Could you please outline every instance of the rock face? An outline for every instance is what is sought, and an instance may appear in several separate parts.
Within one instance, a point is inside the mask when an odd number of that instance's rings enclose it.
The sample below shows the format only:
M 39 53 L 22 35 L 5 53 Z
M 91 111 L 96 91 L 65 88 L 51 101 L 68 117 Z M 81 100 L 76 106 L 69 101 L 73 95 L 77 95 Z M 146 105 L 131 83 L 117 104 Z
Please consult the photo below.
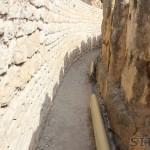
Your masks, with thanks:
M 98 67 L 97 75 L 99 87 L 100 92 L 105 101 L 109 115 L 112 127 L 116 136 L 116 142 L 121 150 L 147 150 L 150 148 L 145 142 L 144 146 L 131 146 L 134 145 L 130 139 L 131 137 L 138 138 L 139 145 L 141 144 L 139 138 L 145 137 L 145 138 L 150 136 L 150 8 L 150 1 L 138 0 L 104 0 L 103 3 L 103 13 L 102 36 L 102 49 L 101 53 L 100 60 Z
M 38 141 L 39 136 L 48 112 L 52 101 L 61 82 L 64 75 L 71 64 L 84 52 L 100 46 L 100 36 L 101 32 L 100 28 L 102 20 L 102 10 L 87 4 L 79 0 L 18 0 L 0 0 L 0 150 L 24 150 L 33 149 Z

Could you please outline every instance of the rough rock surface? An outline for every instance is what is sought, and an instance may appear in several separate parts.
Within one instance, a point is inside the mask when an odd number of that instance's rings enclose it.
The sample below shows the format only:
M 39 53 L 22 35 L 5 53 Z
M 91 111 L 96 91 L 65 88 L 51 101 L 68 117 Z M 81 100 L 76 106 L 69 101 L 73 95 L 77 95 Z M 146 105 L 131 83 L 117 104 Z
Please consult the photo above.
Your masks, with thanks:
M 70 66 L 77 58 L 82 53 L 97 47 L 99 47 L 100 36 L 101 32 L 100 28 L 102 20 L 101 16 L 102 14 L 102 10 L 90 5 L 88 5 L 80 0 L 72 1 L 74 0 L 0 0 L 0 150 L 25 150 L 32 149 L 37 144 L 39 136 L 51 104 L 53 99 L 65 73 Z
M 130 137 L 150 137 L 150 25 L 150 1 L 138 0 L 104 0 L 103 3 L 103 13 L 102 38 L 102 45 L 101 58 L 98 67 L 97 75 L 99 87 L 100 92 L 105 101 L 111 122 L 114 132 L 116 136 L 116 142 L 121 150 L 133 149 L 131 150 L 148 150 L 150 147 L 146 144 L 143 146 L 135 146 L 131 147 Z
M 87 4 L 95 6 L 95 7 L 102 8 L 102 5 L 101 0 L 82 0 L 82 1 L 87 3 Z

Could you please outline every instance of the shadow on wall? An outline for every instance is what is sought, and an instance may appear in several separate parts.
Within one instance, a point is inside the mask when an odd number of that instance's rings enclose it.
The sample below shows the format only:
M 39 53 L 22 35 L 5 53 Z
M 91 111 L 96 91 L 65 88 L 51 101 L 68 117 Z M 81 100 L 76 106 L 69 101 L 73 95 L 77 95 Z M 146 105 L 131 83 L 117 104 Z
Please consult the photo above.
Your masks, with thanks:
M 92 1 L 91 3 L 92 0 L 81 0 L 84 2 L 89 5 L 92 5 Z
M 82 0 L 83 2 L 87 4 L 93 6 L 91 5 L 98 7 L 98 8 L 102 8 L 102 6 L 103 0 Z
M 40 112 L 39 125 L 35 132 L 34 132 L 30 143 L 29 150 L 34 150 L 38 144 L 40 138 L 42 133 L 42 131 L 44 128 L 48 113 L 49 113 L 50 108 L 52 99 L 54 99 L 55 96 L 60 85 L 61 84 L 64 77 L 64 76 L 70 67 L 75 61 L 79 59 L 79 57 L 85 53 L 91 50 L 93 50 L 97 48 L 100 48 L 100 42 L 101 36 L 96 36 L 98 37 L 92 37 L 94 38 L 89 37 L 87 41 L 88 42 L 82 41 L 81 44 L 80 48 L 78 47 L 77 47 L 69 54 L 67 53 L 64 58 L 64 66 L 65 67 L 61 68 L 59 75 L 59 82 L 55 84 L 55 86 L 53 88 L 53 93 L 52 91 L 53 98 L 51 99 L 48 95 L 48 93 L 46 93 L 45 98 L 44 104 L 43 102 L 41 109 L 42 108 Z

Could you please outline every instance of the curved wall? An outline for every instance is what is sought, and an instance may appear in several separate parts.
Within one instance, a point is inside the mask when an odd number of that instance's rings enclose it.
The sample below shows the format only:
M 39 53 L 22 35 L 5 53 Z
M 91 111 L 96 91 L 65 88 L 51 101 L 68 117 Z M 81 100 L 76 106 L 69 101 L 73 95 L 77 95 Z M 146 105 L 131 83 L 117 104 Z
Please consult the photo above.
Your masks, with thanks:
M 87 4 L 79 0 L 10 0 L 1 0 L 0 3 L 0 79 L 0 144 L 0 150 L 21 150 L 34 149 L 38 139 L 52 101 L 67 69 L 83 52 L 100 46 L 99 45 L 101 30 L 102 10 Z

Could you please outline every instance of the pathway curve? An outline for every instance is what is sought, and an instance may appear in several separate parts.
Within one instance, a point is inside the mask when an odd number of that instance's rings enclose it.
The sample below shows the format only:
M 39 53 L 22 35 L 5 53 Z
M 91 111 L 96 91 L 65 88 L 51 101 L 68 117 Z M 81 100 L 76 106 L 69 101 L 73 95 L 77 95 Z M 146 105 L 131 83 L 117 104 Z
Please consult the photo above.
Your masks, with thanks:
M 37 150 L 96 150 L 95 145 L 92 125 L 89 104 L 89 97 L 91 93 L 91 85 L 88 80 L 88 75 L 87 75 L 91 61 L 95 59 L 99 54 L 100 53 L 98 49 L 97 50 L 91 51 L 85 54 L 76 62 L 72 65 L 65 77 L 61 85 L 55 98 L 47 119 L 45 127 L 43 131 L 43 134 L 40 140 Z

